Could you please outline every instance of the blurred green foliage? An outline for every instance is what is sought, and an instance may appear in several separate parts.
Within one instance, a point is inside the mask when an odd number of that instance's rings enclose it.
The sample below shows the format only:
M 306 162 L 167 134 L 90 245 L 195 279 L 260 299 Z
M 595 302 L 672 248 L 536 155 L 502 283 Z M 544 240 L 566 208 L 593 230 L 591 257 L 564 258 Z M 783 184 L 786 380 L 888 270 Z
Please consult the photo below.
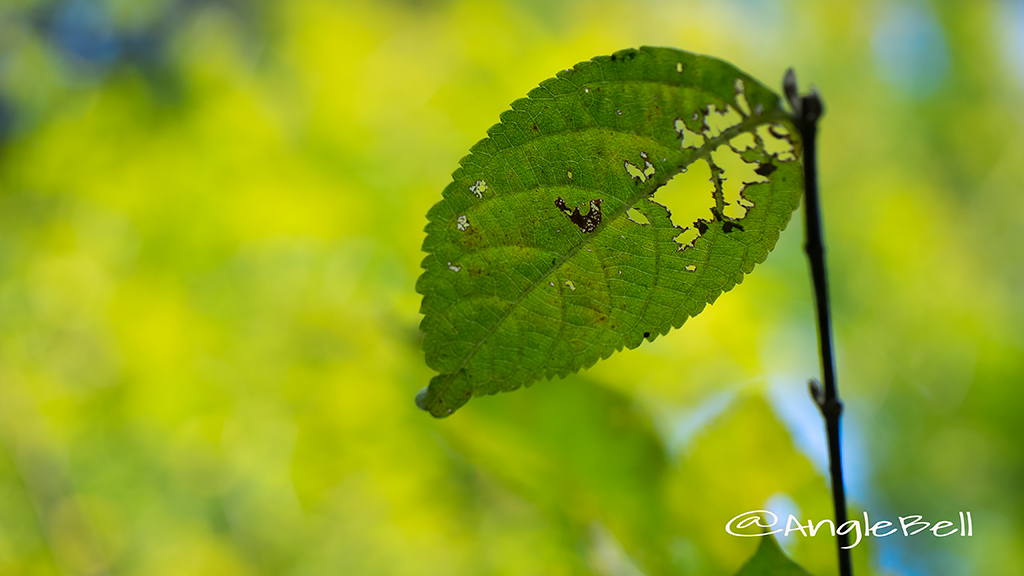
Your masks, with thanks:
M 426 216 L 460 157 L 510 103 L 559 68 L 627 46 L 666 45 L 722 57 L 768 83 L 790 66 L 822 92 L 828 108 L 821 138 L 822 184 L 853 505 L 883 519 L 912 513 L 944 519 L 972 510 L 975 537 L 870 540 L 854 550 L 859 574 L 1024 574 L 1024 454 L 1019 443 L 1024 373 L 1024 172 L 1018 11 L 1013 2 L 696 1 L 423 1 L 155 2 L 6 0 L 0 14 L 0 574 L 396 574 L 730 574 L 752 555 L 757 544 L 723 532 L 729 517 L 768 505 L 818 519 L 830 514 L 820 426 L 804 382 L 817 372 L 809 282 L 796 225 L 757 274 L 679 331 L 574 376 L 499 399 L 481 399 L 442 423 L 417 410 L 410 397 L 431 378 L 419 348 L 417 278 Z M 811 574 L 835 574 L 831 539 L 795 537 L 781 544 Z
M 794 563 L 784 555 L 773 536 L 762 538 L 754 556 L 741 569 L 735 576 L 808 576 L 807 572 Z

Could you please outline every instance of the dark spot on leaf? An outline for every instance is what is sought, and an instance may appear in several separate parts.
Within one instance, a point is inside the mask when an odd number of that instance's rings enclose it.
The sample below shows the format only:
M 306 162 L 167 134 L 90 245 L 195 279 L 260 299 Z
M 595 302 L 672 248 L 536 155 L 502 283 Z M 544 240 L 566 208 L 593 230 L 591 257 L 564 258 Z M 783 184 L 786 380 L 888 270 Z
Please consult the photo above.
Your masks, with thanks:
M 581 214 L 579 208 L 575 207 L 570 211 L 563 199 L 559 196 L 554 203 L 583 233 L 587 233 L 591 232 L 601 223 L 602 215 L 600 207 L 603 199 L 592 199 L 589 203 L 589 211 L 585 214 Z
M 621 50 L 612 54 L 610 58 L 612 62 L 619 60 L 631 60 L 636 58 L 639 52 L 635 49 L 627 49 L 625 50 Z
M 643 338 L 649 338 L 650 336 L 650 332 L 644 332 L 643 336 L 645 337 Z
M 699 219 L 694 223 L 698 230 L 701 235 L 705 234 L 708 230 L 707 221 Z
M 536 132 L 537 130 L 538 132 L 538 126 L 535 124 L 532 125 L 532 130 Z
M 726 221 L 723 226 L 723 232 L 729 234 L 733 229 L 737 229 L 741 231 L 745 231 L 744 230 L 743 226 L 737 223 L 730 221 Z
M 764 176 L 766 177 L 773 173 L 777 168 L 774 164 L 766 163 L 758 167 L 755 171 L 758 175 Z

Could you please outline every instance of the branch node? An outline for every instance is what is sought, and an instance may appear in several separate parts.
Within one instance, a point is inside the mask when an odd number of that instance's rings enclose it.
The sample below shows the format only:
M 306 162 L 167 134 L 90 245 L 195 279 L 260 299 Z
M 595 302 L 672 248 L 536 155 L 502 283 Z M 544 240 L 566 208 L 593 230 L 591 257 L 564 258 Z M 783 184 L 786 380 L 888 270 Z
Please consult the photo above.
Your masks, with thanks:
M 824 106 L 821 98 L 816 88 L 812 86 L 809 93 L 801 98 L 801 114 L 803 122 L 810 124 L 815 124 L 822 115 L 824 111 Z

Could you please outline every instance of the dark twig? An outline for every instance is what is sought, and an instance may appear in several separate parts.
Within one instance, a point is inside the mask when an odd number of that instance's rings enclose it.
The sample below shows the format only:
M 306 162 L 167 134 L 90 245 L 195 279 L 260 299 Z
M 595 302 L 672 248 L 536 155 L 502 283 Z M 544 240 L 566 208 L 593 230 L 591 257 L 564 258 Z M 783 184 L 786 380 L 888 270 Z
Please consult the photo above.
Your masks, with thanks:
M 824 419 L 827 435 L 832 494 L 837 528 L 848 521 L 843 476 L 840 437 L 840 420 L 843 409 L 836 384 L 829 297 L 826 269 L 817 174 L 816 142 L 818 122 L 824 111 L 820 96 L 813 87 L 807 95 L 799 96 L 794 70 L 790 69 L 786 74 L 783 85 L 785 94 L 793 111 L 792 118 L 803 142 L 803 163 L 805 186 L 805 215 L 806 237 L 805 250 L 809 258 L 815 295 L 823 389 L 814 378 L 809 383 L 810 392 Z M 853 576 L 848 534 L 837 535 L 838 558 L 841 576 Z

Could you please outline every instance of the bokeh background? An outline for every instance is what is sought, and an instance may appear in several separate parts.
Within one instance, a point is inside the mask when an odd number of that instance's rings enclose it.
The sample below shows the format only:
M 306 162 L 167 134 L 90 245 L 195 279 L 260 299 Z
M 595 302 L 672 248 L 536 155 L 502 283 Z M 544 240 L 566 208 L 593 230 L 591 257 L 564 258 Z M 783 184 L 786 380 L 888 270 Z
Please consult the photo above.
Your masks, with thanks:
M 858 575 L 1024 575 L 1024 458 L 1020 410 L 1024 394 L 1024 3 L 1018 1 L 606 0 L 266 0 L 3 0 L 0 4 L 0 574 L 13 575 L 729 575 L 753 552 L 756 542 L 726 535 L 724 523 L 739 512 L 762 508 L 817 521 L 830 516 L 823 428 L 805 386 L 817 370 L 813 313 L 799 212 L 766 264 L 684 328 L 569 378 L 473 402 L 443 422 L 416 410 L 412 397 L 432 376 L 419 351 L 417 280 L 426 214 L 462 157 L 513 100 L 561 68 L 626 46 L 665 45 L 717 55 L 777 88 L 787 66 L 821 90 L 827 105 L 820 151 L 852 508 L 877 520 L 918 513 L 933 521 L 972 511 L 975 536 L 872 539 L 856 548 Z M 830 537 L 782 539 L 785 549 L 816 576 L 836 574 Z

